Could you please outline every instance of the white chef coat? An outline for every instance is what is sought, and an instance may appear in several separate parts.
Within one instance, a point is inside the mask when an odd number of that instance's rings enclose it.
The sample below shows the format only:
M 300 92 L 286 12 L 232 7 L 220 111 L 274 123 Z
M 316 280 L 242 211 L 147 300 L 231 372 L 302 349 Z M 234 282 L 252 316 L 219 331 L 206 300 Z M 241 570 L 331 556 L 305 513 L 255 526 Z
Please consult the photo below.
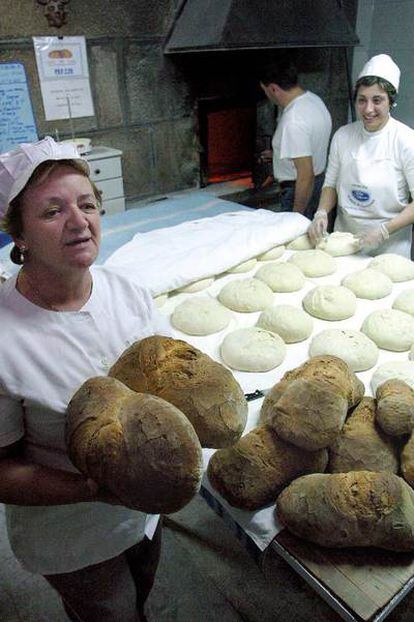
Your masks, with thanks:
M 335 188 L 338 196 L 337 215 L 334 228 L 338 231 L 348 231 L 357 235 L 365 233 L 392 219 L 407 206 L 414 189 L 414 130 L 391 117 L 383 128 L 375 132 L 367 132 L 360 121 L 341 127 L 335 134 L 332 140 L 324 186 Z M 412 229 L 410 225 L 391 235 L 389 239 L 376 250 L 375 254 L 390 252 L 410 257 Z
M 329 141 L 332 128 L 332 122 L 330 114 L 321 98 L 309 91 L 306 92 L 292 100 L 283 110 L 278 122 L 272 141 L 273 157 L 273 169 L 275 178 L 279 181 L 296 180 L 297 172 L 292 159 L 294 158 L 312 156 L 314 174 L 319 175 L 325 170 Z
M 106 269 L 99 267 L 92 269 L 93 287 L 91 297 L 81 310 L 74 312 L 55 312 L 40 308 L 23 297 L 15 288 L 16 275 L 0 286 L 0 325 L 3 329 L 0 344 L 0 447 L 12 444 L 24 436 L 26 457 L 33 462 L 69 471 L 76 471 L 66 453 L 64 431 L 66 407 L 73 394 L 87 378 L 106 374 L 119 355 L 135 341 L 154 334 L 172 334 L 167 321 L 154 306 L 149 291 Z M 43 574 L 69 572 L 114 557 L 143 538 L 147 522 L 147 534 L 152 536 L 158 517 L 149 522 L 145 514 L 119 506 L 96 502 L 52 506 L 6 506 L 7 528 L 13 552 L 27 570 Z

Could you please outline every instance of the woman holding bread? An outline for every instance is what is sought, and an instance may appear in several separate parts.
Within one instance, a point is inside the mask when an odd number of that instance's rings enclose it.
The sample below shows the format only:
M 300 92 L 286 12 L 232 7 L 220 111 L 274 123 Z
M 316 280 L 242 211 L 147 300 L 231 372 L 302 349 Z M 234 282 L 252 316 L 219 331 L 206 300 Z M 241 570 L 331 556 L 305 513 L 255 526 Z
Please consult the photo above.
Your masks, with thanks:
M 80 622 L 113 621 L 134 622 L 145 619 L 143 605 L 152 585 L 159 557 L 160 527 L 157 515 L 150 516 L 124 507 L 76 470 L 67 456 L 64 435 L 66 407 L 73 394 L 87 378 L 105 375 L 118 356 L 134 341 L 156 333 L 168 334 L 169 330 L 154 307 L 149 292 L 120 276 L 92 266 L 97 256 L 100 242 L 100 194 L 89 178 L 88 164 L 71 144 L 57 143 L 49 137 L 36 143 L 23 145 L 0 156 L 0 213 L 4 230 L 13 237 L 12 261 L 22 266 L 17 275 L 8 279 L 0 288 L 0 322 L 2 329 L 0 348 L 0 501 L 6 504 L 8 534 L 14 554 L 28 571 L 42 574 L 60 594 L 69 618 Z
M 370 59 L 365 65 L 358 77 L 355 88 L 355 105 L 360 120 L 342 127 L 333 135 L 325 179 L 318 208 L 308 232 L 310 238 L 315 244 L 326 234 L 329 213 L 336 205 L 337 211 L 334 227 L 335 231 L 349 232 L 359 237 L 361 249 L 368 254 L 396 253 L 410 258 L 412 227 L 414 217 L 414 130 L 391 117 L 390 112 L 395 103 L 399 86 L 400 70 L 388 55 L 380 54 Z

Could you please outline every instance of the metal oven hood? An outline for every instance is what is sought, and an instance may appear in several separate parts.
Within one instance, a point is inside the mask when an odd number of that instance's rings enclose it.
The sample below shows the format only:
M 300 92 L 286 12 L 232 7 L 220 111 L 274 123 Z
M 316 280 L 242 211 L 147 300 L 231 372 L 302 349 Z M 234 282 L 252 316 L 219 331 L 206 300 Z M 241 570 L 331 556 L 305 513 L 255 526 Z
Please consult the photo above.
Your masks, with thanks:
M 171 55 L 188 53 L 285 48 L 324 47 L 351 47 L 357 45 L 359 41 L 347 19 L 339 0 L 182 0 L 175 17 L 164 46 L 164 53 Z

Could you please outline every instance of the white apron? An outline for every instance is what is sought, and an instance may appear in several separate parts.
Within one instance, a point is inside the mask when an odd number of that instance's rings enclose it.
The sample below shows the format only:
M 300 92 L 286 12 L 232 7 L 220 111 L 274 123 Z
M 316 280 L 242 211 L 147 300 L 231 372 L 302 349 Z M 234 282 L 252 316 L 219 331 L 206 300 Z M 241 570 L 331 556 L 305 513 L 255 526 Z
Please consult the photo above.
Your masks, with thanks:
M 405 208 L 406 204 L 402 203 L 398 196 L 397 179 L 392 160 L 387 152 L 387 141 L 380 140 L 374 157 L 366 152 L 364 144 L 346 154 L 342 164 L 339 183 L 337 187 L 338 199 L 337 214 L 334 227 L 335 231 L 345 231 L 360 235 L 374 229 L 393 218 Z M 390 253 L 396 253 L 410 258 L 411 250 L 412 226 L 410 225 L 390 235 L 390 238 L 371 254 Z

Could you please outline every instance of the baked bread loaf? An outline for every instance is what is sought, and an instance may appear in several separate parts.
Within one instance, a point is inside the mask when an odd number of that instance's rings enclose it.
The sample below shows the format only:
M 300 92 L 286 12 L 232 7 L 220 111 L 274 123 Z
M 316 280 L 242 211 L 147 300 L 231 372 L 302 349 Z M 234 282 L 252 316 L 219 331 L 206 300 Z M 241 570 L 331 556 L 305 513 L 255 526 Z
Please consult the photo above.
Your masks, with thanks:
M 173 404 L 185 414 L 193 426 L 203 447 L 219 448 L 234 444 L 240 437 L 246 425 L 248 406 L 242 389 L 228 369 L 185 341 L 156 335 L 141 340 L 135 343 L 122 354 L 109 371 L 109 376 L 116 378 L 134 391 L 156 395 Z
M 279 436 L 286 441 L 309 451 L 313 451 L 330 446 L 335 440 L 344 425 L 348 410 L 357 404 L 363 396 L 364 387 L 344 361 L 335 356 L 315 356 L 299 367 L 286 373 L 267 395 L 263 402 L 260 415 L 260 423 L 271 425 Z
M 343 360 L 333 355 L 321 355 L 319 356 L 314 356 L 298 367 L 285 373 L 281 380 L 276 384 L 266 396 L 262 405 L 260 416 L 260 423 L 266 423 L 271 421 L 276 403 L 291 381 L 301 378 L 321 380 L 327 383 L 333 391 L 338 393 L 347 399 L 348 409 L 353 408 L 362 398 L 364 394 L 364 385 L 357 377 Z
M 116 496 L 125 506 L 148 513 L 168 513 L 177 511 L 186 505 L 199 490 L 203 468 L 201 447 L 193 427 L 183 413 L 163 399 L 152 395 L 136 393 L 114 378 L 96 377 L 86 381 L 73 396 L 68 405 L 66 423 L 66 442 L 70 459 L 79 471 Z
M 216 451 L 211 458 L 208 465 L 207 472 L 211 485 L 219 492 L 226 501 L 235 507 L 246 510 L 256 510 L 270 503 L 274 503 L 280 491 L 291 481 L 301 474 L 324 470 L 327 463 L 327 451 L 307 452 L 283 441 L 270 426 L 258 426 L 241 438 L 236 444 L 231 447 Z
M 277 500 L 277 517 L 294 534 L 325 547 L 361 547 L 372 546 L 397 551 L 414 551 L 414 492 L 403 479 L 394 474 L 382 472 L 359 471 L 339 474 L 310 474 L 298 478 L 282 491 Z
M 414 435 L 412 434 L 402 450 L 400 458 L 401 464 L 401 472 L 403 477 L 408 483 L 412 487 L 414 487 Z
M 308 451 L 314 451 L 328 447 L 332 444 L 340 432 L 346 420 L 348 405 L 346 398 L 337 391 L 332 390 L 331 386 L 324 381 L 304 378 L 299 378 L 290 382 L 274 407 L 271 419 L 269 423 L 281 438 L 288 442 Z
M 347 420 L 340 433 L 333 444 L 329 449 L 329 463 L 328 472 L 335 473 L 366 470 L 371 471 L 386 471 L 392 473 L 398 473 L 399 465 L 396 448 L 390 438 L 386 436 L 375 422 L 376 412 L 376 401 L 370 397 L 364 397 Z
M 395 378 L 386 381 L 379 386 L 376 391 L 377 407 L 376 420 L 380 427 L 390 436 L 400 436 L 413 433 L 414 425 L 414 391 L 408 384 L 401 380 Z

